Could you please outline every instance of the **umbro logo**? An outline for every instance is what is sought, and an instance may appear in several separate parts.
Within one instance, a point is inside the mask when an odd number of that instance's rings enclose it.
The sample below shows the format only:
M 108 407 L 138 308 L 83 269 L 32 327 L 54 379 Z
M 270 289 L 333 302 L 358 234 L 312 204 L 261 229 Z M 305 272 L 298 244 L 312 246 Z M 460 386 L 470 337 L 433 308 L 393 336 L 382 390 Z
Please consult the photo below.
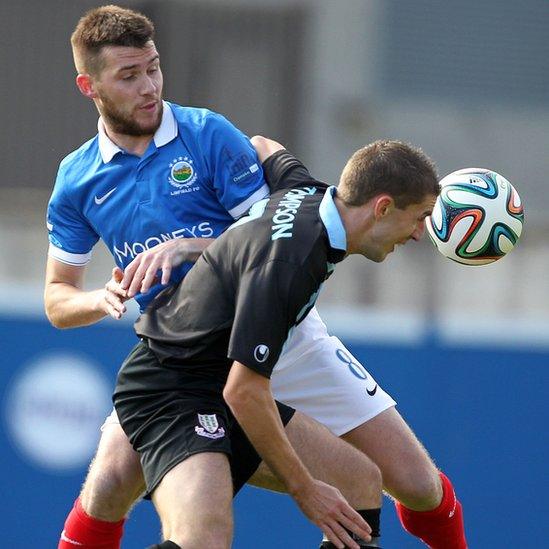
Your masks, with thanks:
M 113 188 L 105 194 L 103 196 L 99 197 L 96 195 L 94 198 L 95 204 L 100 205 L 104 203 L 107 199 L 117 188 L 118 187 L 115 187 Z
M 267 345 L 261 344 L 256 346 L 254 350 L 254 357 L 257 362 L 262 363 L 266 361 L 269 355 L 269 348 Z

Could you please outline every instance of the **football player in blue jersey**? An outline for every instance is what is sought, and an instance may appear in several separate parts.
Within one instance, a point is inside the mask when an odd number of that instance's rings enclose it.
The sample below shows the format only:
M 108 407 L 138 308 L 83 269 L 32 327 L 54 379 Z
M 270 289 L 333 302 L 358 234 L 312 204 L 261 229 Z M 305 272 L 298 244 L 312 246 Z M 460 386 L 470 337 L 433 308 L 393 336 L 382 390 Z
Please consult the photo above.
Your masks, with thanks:
M 112 6 L 92 11 L 81 21 L 72 38 L 79 90 L 94 101 L 101 116 L 97 135 L 62 161 L 47 212 L 50 243 L 45 295 L 46 312 L 53 324 L 61 328 L 91 324 L 108 314 L 117 319 L 125 312 L 124 301 L 135 292 L 142 310 L 162 286 L 182 279 L 200 250 L 269 191 L 249 140 L 221 116 L 203 109 L 184 108 L 162 100 L 162 75 L 149 21 L 139 14 Z M 364 539 L 369 537 L 370 527 L 354 509 L 379 509 L 381 502 L 381 473 L 371 460 L 305 416 L 288 408 L 283 418 L 289 438 L 299 456 L 307 448 L 306 462 L 312 474 L 338 486 L 353 508 L 337 490 L 319 480 L 298 496 L 311 519 L 322 527 L 333 540 L 358 548 L 340 524 Z M 143 478 L 140 464 L 114 416 L 105 425 L 102 441 L 81 494 L 67 520 L 58 547 L 120 547 L 123 518 L 132 502 L 143 492 Z M 104 289 L 89 292 L 82 290 L 85 267 L 93 247 L 99 238 L 107 244 L 117 264 Z M 248 449 L 243 441 L 243 467 L 235 463 L 235 479 L 248 479 Z M 124 269 L 128 278 L 128 292 L 120 287 Z M 354 474 L 341 475 L 341 459 Z M 162 274 L 158 285 L 154 276 L 159 269 Z M 224 522 L 231 519 L 217 510 Z M 333 454 L 338 456 L 337 468 L 332 461 Z M 358 481 L 354 476 L 358 470 L 362 472 Z M 139 279 L 137 289 L 131 284 Z
M 83 95 L 93 100 L 99 112 L 98 134 L 62 161 L 48 208 L 49 252 L 44 301 L 48 317 L 55 326 L 65 328 L 91 324 L 108 315 L 117 319 L 125 313 L 125 301 L 134 296 L 142 310 L 164 285 L 180 281 L 204 248 L 255 202 L 269 195 L 255 150 L 245 136 L 221 116 L 204 109 L 185 108 L 162 100 L 163 79 L 150 20 L 135 12 L 110 6 L 92 10 L 81 19 L 71 39 L 77 73 L 76 84 Z M 314 308 L 292 335 L 273 372 L 272 385 L 275 397 L 317 420 L 372 459 L 360 463 L 366 479 L 360 483 L 366 501 L 375 501 L 378 469 L 382 472 L 384 489 L 396 499 L 399 517 L 404 527 L 432 547 L 450 549 L 465 547 L 461 509 L 448 478 L 439 472 L 418 440 L 395 409 L 395 404 L 337 338 L 330 336 Z M 144 489 L 141 465 L 113 413 L 103 427 L 101 441 L 80 495 L 65 524 L 59 547 L 119 548 L 125 515 Z M 83 289 L 84 274 L 94 245 L 100 238 L 106 243 L 116 262 L 111 278 L 102 289 L 87 291 Z M 274 482 L 269 471 L 260 467 L 257 481 L 263 484 Z M 348 361 L 360 368 L 361 377 L 340 365 Z

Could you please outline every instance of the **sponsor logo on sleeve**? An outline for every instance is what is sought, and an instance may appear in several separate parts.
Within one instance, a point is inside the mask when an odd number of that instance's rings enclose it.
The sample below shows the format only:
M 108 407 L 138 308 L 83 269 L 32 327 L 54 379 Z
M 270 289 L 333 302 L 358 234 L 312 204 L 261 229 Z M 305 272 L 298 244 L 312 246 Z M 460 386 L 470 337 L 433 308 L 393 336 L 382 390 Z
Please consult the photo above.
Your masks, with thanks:
M 53 233 L 49 233 L 48 237 L 50 242 L 55 246 L 58 248 L 63 249 L 63 246 L 61 242 L 55 237 Z
M 254 352 L 254 356 L 255 360 L 259 363 L 262 363 L 266 361 L 269 355 L 269 347 L 264 344 L 260 344 L 255 347 Z
M 259 167 L 257 163 L 252 160 L 247 154 L 242 154 L 235 159 L 231 157 L 230 160 L 230 173 L 233 182 L 237 183 L 245 179 L 249 176 L 259 171 Z

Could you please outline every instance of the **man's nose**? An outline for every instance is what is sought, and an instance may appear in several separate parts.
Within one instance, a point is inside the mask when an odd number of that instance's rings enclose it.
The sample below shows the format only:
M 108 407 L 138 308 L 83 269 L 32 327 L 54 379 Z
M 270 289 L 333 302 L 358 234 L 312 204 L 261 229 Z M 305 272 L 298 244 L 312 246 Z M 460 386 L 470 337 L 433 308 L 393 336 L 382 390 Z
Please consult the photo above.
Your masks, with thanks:
M 425 232 L 425 220 L 420 220 L 417 224 L 411 236 L 415 241 L 420 241 L 423 236 Z
M 155 80 L 148 75 L 147 75 L 143 78 L 141 88 L 141 94 L 144 95 L 152 94 L 156 93 L 157 89 L 157 84 Z

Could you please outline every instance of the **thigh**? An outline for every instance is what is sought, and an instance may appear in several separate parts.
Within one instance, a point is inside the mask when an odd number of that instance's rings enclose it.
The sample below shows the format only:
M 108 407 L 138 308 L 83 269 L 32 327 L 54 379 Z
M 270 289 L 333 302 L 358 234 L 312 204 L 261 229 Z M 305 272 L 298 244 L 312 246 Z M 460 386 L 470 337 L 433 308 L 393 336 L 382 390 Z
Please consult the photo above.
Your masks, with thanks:
M 231 455 L 231 443 L 230 424 L 223 404 L 215 401 L 208 401 L 202 398 L 196 399 L 180 398 L 177 393 L 169 393 L 164 396 L 171 401 L 161 406 L 160 412 L 146 418 L 133 438 L 133 443 L 140 456 L 148 494 L 152 493 L 162 479 L 171 469 L 191 456 L 203 453 L 218 453 Z
M 385 489 L 402 503 L 412 506 L 419 499 L 437 501 L 440 494 L 440 486 L 438 470 L 425 449 L 401 416 L 394 407 L 387 410 L 341 437 L 352 444 L 370 457 L 378 466 L 381 470 Z M 433 503 L 425 501 L 427 508 Z
M 114 398 L 115 405 L 121 424 L 133 447 L 139 453 L 148 493 L 152 493 L 167 472 L 191 455 L 208 452 L 231 454 L 230 425 L 226 406 L 220 392 L 200 386 L 188 387 L 190 383 L 183 366 L 179 368 L 167 367 L 159 363 L 155 355 L 144 344 L 136 346 L 119 372 Z
M 294 352 L 291 347 L 281 357 L 274 369 L 271 380 L 273 393 L 276 398 L 313 418 L 329 428 L 333 433 L 339 436 L 370 420 L 385 410 L 395 405 L 395 401 L 380 387 L 371 375 L 349 351 L 338 338 L 326 335 L 319 327 L 318 338 L 309 332 L 309 343 L 306 349 L 302 341 L 299 347 L 299 352 Z
M 123 517 L 145 489 L 144 482 L 139 456 L 131 446 L 119 423 L 110 421 L 103 426 L 99 445 L 80 495 L 82 506 L 89 515 L 105 520 L 116 521 Z
M 352 506 L 357 509 L 375 508 L 381 506 L 381 475 L 378 468 L 366 455 L 333 434 L 325 427 L 306 415 L 297 412 L 286 427 L 286 433 L 292 446 L 313 477 L 337 487 Z M 260 466 L 249 482 L 256 486 L 285 493 L 285 487 L 263 461 Z
M 170 469 L 161 480 L 153 494 L 152 499 L 162 523 L 164 537 L 173 541 L 182 547 L 229 547 L 232 534 L 232 484 L 228 459 L 225 455 L 217 453 L 201 453 L 192 456 Z
M 112 421 L 112 414 L 107 422 L 101 427 L 101 436 L 95 457 L 90 468 L 90 472 L 88 476 L 112 476 L 114 481 L 118 484 L 117 489 L 121 484 L 125 484 L 129 487 L 137 487 L 141 488 L 143 484 L 143 477 L 138 454 L 132 447 L 119 422 Z
M 337 487 L 353 507 L 358 509 L 373 508 L 381 505 L 381 475 L 377 466 L 365 454 L 332 433 L 323 425 L 303 414 L 297 412 L 286 427 L 286 433 L 292 446 L 313 477 Z

